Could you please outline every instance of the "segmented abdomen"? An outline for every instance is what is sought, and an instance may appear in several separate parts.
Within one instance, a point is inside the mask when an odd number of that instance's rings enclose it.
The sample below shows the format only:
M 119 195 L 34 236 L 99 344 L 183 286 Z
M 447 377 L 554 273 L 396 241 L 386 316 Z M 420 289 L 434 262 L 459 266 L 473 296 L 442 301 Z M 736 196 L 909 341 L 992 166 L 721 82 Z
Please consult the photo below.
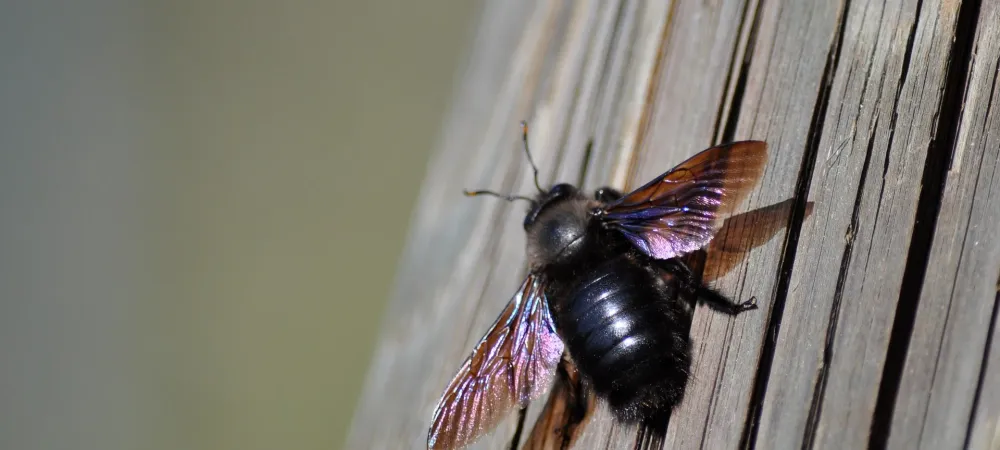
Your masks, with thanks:
M 691 315 L 678 297 L 679 280 L 669 273 L 645 266 L 625 256 L 608 261 L 582 277 L 569 291 L 556 319 L 571 356 L 584 376 L 590 381 L 596 393 L 607 400 L 616 416 L 626 422 L 655 419 L 659 415 L 664 415 L 682 399 L 690 365 L 690 345 L 687 326 Z

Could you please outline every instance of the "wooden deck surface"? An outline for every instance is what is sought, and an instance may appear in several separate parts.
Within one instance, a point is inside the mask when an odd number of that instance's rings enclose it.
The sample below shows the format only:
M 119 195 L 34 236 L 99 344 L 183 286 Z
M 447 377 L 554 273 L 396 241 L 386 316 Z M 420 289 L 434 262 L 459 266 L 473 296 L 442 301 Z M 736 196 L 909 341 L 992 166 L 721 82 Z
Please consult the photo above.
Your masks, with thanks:
M 504 192 L 532 192 L 530 171 L 519 149 L 518 120 L 531 123 L 531 145 L 545 182 L 568 181 L 593 189 L 601 185 L 636 186 L 711 144 L 748 139 L 767 140 L 771 154 L 761 183 L 739 211 L 751 211 L 786 201 L 787 225 L 727 272 L 714 274 L 715 286 L 732 298 L 758 297 L 761 309 L 733 318 L 699 308 L 692 324 L 694 363 L 685 401 L 670 418 L 664 449 L 805 448 L 1000 449 L 1000 343 L 994 330 L 1000 286 L 1000 111 L 992 108 L 1000 63 L 1000 1 L 868 0 L 627 1 L 487 0 L 421 195 L 374 360 L 351 431 L 348 448 L 423 448 L 434 405 L 454 372 L 509 299 L 524 275 L 523 204 L 461 197 L 461 188 L 488 188 Z M 633 448 L 636 430 L 618 427 L 601 408 L 586 427 L 575 448 Z M 517 422 L 514 415 L 473 448 L 508 448 Z M 526 429 L 530 429 L 543 400 L 528 409 Z

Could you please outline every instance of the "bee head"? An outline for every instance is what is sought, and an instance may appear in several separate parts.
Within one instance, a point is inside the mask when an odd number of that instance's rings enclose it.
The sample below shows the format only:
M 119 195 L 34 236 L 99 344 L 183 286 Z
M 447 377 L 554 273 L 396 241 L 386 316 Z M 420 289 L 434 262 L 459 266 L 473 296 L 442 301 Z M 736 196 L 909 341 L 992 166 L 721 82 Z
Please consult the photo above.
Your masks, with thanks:
M 563 183 L 555 185 L 546 192 L 540 193 L 524 219 L 524 228 L 528 235 L 528 252 L 532 265 L 563 265 L 573 262 L 582 252 L 585 246 L 590 215 L 588 209 L 588 201 L 575 186 Z

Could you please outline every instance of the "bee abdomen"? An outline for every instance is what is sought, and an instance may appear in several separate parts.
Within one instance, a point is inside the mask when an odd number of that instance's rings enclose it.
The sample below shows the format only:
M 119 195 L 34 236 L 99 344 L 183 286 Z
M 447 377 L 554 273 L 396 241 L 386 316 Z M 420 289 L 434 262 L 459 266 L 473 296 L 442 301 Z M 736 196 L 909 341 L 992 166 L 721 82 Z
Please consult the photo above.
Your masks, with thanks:
M 609 261 L 584 277 L 570 291 L 558 319 L 571 355 L 598 395 L 606 399 L 618 418 L 627 422 L 646 420 L 666 413 L 682 399 L 690 365 L 690 345 L 685 324 L 689 318 L 678 297 L 679 283 L 671 274 L 654 272 L 624 256 Z

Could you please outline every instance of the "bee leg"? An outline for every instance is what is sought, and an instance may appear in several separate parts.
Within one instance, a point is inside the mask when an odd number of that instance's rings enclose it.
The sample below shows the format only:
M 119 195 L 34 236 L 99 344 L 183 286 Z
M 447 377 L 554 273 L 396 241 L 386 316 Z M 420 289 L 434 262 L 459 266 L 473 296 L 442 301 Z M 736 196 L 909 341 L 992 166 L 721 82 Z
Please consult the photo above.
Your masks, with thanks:
M 696 295 L 699 302 L 705 304 L 714 310 L 734 316 L 744 311 L 753 310 L 758 308 L 756 296 L 753 296 L 748 300 L 741 303 L 737 303 L 720 293 L 704 285 L 697 287 Z
M 541 414 L 537 419 L 521 450 L 550 450 L 554 449 L 565 450 L 569 449 L 585 427 L 596 406 L 596 398 L 572 361 L 565 353 L 557 368 L 556 378 L 550 395 Z
M 562 448 L 568 448 L 575 438 L 578 430 L 593 408 L 593 399 L 588 389 L 584 384 L 576 367 L 569 364 L 559 364 L 559 373 L 566 384 L 568 403 L 568 416 L 566 421 L 560 428 L 560 433 L 562 437 Z
M 735 315 L 748 310 L 758 309 L 756 297 L 752 297 L 748 300 L 741 303 L 737 303 L 715 290 L 700 283 L 694 273 L 686 263 L 680 259 L 671 259 L 662 262 L 662 267 L 666 270 L 682 278 L 689 291 L 693 293 L 697 302 L 702 303 L 717 311 L 731 315 Z
M 595 190 L 595 199 L 604 203 L 608 203 L 616 201 L 624 195 L 619 191 L 610 187 L 603 187 Z

